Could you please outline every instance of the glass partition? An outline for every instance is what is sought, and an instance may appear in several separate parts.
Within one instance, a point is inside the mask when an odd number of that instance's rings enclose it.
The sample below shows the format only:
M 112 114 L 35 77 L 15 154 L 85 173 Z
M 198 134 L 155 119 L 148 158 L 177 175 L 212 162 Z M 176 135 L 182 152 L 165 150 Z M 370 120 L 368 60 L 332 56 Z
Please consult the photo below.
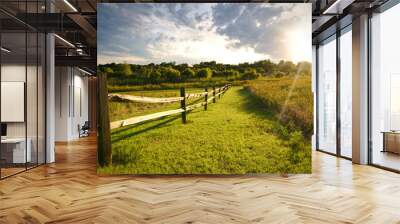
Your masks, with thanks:
M 31 155 L 31 151 L 27 151 L 26 136 L 27 131 L 26 120 L 26 79 L 27 70 L 26 63 L 27 56 L 26 47 L 26 32 L 4 33 L 1 34 L 1 44 L 2 48 L 1 65 L 1 124 L 2 128 L 1 147 L 1 154 L 2 168 L 1 172 L 2 178 L 26 170 L 26 162 L 30 162 Z
M 45 60 L 46 56 L 45 51 L 45 35 L 36 30 L 30 26 L 10 16 L 0 12 L 0 45 L 1 49 L 0 66 L 0 88 L 1 92 L 0 103 L 1 138 L 0 151 L 0 177 L 1 179 L 37 166 L 45 162 Z M 1 2 L 0 6 L 16 10 L 15 12 L 22 13 L 27 12 L 34 13 L 43 11 L 43 1 L 29 2 L 27 6 L 25 2 L 20 1 L 18 4 Z M 13 26 L 8 26 L 11 22 Z
M 336 40 L 336 36 L 333 36 L 319 46 L 318 51 L 318 116 L 317 120 L 318 124 L 318 149 L 324 151 L 331 153 L 336 153 Z

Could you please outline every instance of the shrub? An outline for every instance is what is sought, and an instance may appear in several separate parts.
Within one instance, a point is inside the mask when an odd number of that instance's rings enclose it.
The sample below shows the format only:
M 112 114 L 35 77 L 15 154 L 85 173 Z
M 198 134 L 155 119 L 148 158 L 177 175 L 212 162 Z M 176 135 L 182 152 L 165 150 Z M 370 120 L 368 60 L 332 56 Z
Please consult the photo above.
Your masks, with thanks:
M 246 71 L 242 77 L 242 79 L 247 80 L 255 79 L 259 77 L 258 72 L 257 74 L 256 70 L 252 69 L 250 69 Z

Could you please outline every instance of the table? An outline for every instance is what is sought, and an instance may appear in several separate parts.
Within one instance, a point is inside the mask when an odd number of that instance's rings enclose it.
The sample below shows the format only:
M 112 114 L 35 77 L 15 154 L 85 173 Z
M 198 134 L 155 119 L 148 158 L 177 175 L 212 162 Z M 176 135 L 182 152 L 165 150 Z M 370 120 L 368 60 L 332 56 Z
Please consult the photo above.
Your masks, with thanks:
M 21 163 L 31 162 L 31 148 L 32 142 L 30 138 L 26 139 L 24 138 L 4 138 L 6 139 L 1 139 L 1 151 L 2 149 L 1 155 L 2 159 L 3 159 L 8 163 L 20 164 Z M 25 152 L 25 146 L 26 142 L 28 143 Z
M 390 152 L 398 154 L 400 154 L 400 131 L 384 131 L 380 133 L 384 134 L 383 135 L 383 148 L 382 152 Z

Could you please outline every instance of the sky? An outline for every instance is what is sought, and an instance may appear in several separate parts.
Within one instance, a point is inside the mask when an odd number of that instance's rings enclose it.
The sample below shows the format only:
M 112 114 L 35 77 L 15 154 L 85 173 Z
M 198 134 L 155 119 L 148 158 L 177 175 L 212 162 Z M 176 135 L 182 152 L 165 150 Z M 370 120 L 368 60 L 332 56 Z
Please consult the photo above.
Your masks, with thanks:
M 194 64 L 204 61 L 215 61 L 219 63 L 234 64 L 270 59 L 274 61 L 289 60 L 296 62 L 303 61 L 311 61 L 311 4 L 278 3 L 163 3 L 100 3 L 98 7 L 98 53 L 97 58 L 98 64 L 115 63 L 147 64 L 152 63 L 170 62 Z

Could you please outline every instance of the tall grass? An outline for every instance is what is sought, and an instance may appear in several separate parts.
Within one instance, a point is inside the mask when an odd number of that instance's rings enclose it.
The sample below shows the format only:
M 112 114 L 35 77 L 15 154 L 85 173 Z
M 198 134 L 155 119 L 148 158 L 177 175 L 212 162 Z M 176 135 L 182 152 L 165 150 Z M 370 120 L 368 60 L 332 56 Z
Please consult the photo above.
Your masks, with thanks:
M 285 76 L 278 78 L 267 78 L 260 80 L 251 81 L 244 87 L 255 96 L 261 99 L 269 108 L 274 110 L 278 119 L 279 119 L 292 131 L 300 129 L 305 137 L 310 137 L 313 132 L 313 96 L 311 90 L 311 75 L 299 76 L 297 78 L 293 75 L 289 76 Z

